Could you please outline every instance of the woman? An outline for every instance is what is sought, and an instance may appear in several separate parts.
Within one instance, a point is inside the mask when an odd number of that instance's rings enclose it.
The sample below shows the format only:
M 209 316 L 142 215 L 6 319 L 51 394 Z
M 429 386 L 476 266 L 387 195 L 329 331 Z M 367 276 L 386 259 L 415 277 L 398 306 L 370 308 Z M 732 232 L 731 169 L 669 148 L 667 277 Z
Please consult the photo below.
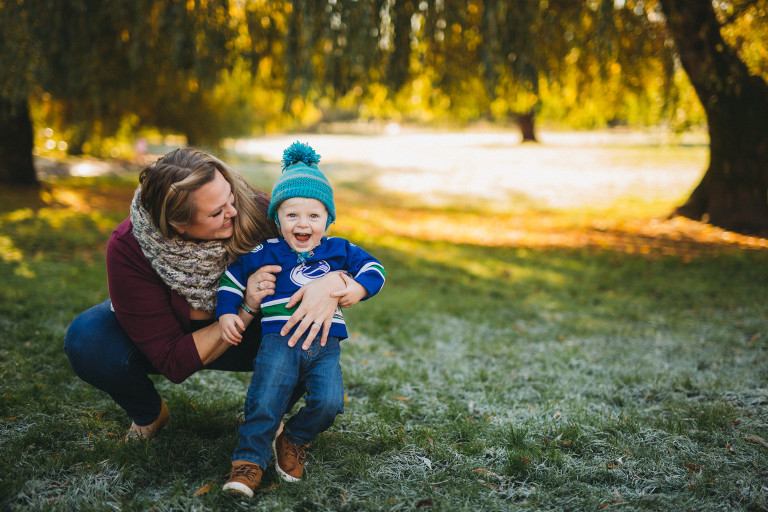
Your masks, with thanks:
M 248 281 L 244 304 L 239 314 L 246 327 L 243 342 L 235 348 L 224 341 L 213 318 L 218 282 L 228 263 L 277 233 L 266 214 L 269 202 L 267 195 L 253 190 L 241 176 L 215 157 L 196 150 L 186 148 L 173 151 L 142 170 L 129 215 L 113 232 L 107 246 L 106 264 L 110 299 L 84 312 L 73 321 L 66 334 L 65 351 L 75 372 L 83 380 L 108 393 L 133 421 L 126 438 L 148 439 L 155 436 L 168 422 L 169 412 L 148 375 L 159 373 L 177 384 L 201 369 L 250 371 L 261 338 L 260 324 L 248 310 L 257 312 L 261 299 L 273 293 L 277 265 L 261 267 Z M 288 345 L 294 346 L 304 333 L 308 333 L 302 346 L 306 350 L 319 332 L 324 346 L 338 300 L 334 292 L 360 285 L 337 272 L 314 281 L 300 290 L 291 300 L 291 305 L 302 302 L 285 327 L 298 326 Z

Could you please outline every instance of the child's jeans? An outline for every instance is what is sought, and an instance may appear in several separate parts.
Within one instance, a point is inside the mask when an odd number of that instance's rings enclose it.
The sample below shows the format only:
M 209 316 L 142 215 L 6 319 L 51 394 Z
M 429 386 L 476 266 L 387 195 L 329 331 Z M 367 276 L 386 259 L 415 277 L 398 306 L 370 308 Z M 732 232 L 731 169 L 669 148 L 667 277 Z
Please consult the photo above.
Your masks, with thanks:
M 319 335 L 307 351 L 303 351 L 299 342 L 292 348 L 287 345 L 288 336 L 267 333 L 262 339 L 261 346 L 254 361 L 254 373 L 246 397 L 244 421 L 239 430 L 239 444 L 233 455 L 233 460 L 246 460 L 257 464 L 264 470 L 270 462 L 271 442 L 283 417 L 295 403 L 295 390 L 305 391 L 305 405 L 285 423 L 285 434 L 290 441 L 300 445 L 307 445 L 319 434 L 329 428 L 334 422 L 336 415 L 343 413 L 344 397 L 341 368 L 339 363 L 340 349 L 340 338 L 328 336 L 326 346 L 321 348 Z

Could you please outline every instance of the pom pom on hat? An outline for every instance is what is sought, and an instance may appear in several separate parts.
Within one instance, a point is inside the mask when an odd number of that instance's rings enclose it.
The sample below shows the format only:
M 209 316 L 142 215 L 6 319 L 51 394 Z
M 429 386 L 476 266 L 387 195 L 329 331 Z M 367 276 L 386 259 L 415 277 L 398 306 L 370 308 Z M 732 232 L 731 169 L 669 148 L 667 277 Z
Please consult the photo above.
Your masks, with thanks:
M 282 169 L 284 173 L 286 169 L 296 164 L 301 162 L 309 166 L 317 167 L 321 157 L 308 144 L 304 144 L 297 141 L 284 150 L 282 161 L 283 165 Z
M 282 162 L 282 174 L 273 187 L 271 200 L 268 210 L 268 216 L 279 225 L 277 214 L 278 206 L 285 200 L 296 197 L 305 197 L 315 199 L 323 203 L 329 213 L 326 228 L 335 221 L 336 216 L 332 188 L 329 181 L 317 166 L 321 157 L 307 144 L 295 142 L 284 151 Z

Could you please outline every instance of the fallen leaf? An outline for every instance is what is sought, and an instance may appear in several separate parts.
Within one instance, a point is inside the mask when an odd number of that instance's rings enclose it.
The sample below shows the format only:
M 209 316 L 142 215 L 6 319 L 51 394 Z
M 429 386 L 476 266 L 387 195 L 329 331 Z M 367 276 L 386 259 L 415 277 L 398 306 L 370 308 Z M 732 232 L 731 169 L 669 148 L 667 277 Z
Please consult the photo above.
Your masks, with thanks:
M 417 456 L 428 468 L 430 471 L 432 468 L 432 461 L 429 459 L 430 458 Z
M 757 436 L 753 436 L 749 435 L 751 436 L 745 436 L 744 439 L 761 445 L 765 447 L 768 447 L 768 442 L 767 442 L 763 439 Z
M 201 495 L 206 493 L 210 491 L 212 487 L 212 483 L 208 483 L 202 487 L 192 495 L 196 496 Z
M 701 475 L 703 468 L 701 465 L 693 463 L 684 463 L 684 464 L 688 469 L 690 475 L 694 477 L 694 471 L 696 471 L 697 475 Z
M 411 399 L 404 397 L 393 396 L 392 398 L 396 400 L 401 401 L 407 402 Z
M 499 479 L 505 479 L 505 477 L 486 469 L 481 468 L 479 469 L 475 469 L 474 472 L 478 473 L 482 473 L 490 475 Z

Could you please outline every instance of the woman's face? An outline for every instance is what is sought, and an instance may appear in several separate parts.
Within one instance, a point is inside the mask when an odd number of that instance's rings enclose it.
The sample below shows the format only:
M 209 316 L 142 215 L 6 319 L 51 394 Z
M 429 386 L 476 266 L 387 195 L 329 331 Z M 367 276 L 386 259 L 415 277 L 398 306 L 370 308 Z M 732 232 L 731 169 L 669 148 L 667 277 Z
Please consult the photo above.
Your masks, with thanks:
M 203 240 L 226 239 L 233 235 L 233 226 L 232 217 L 236 216 L 237 212 L 233 205 L 234 197 L 230 185 L 223 176 L 217 171 L 213 180 L 200 187 L 190 195 L 196 206 L 196 214 L 189 224 L 177 230 L 183 238 Z

